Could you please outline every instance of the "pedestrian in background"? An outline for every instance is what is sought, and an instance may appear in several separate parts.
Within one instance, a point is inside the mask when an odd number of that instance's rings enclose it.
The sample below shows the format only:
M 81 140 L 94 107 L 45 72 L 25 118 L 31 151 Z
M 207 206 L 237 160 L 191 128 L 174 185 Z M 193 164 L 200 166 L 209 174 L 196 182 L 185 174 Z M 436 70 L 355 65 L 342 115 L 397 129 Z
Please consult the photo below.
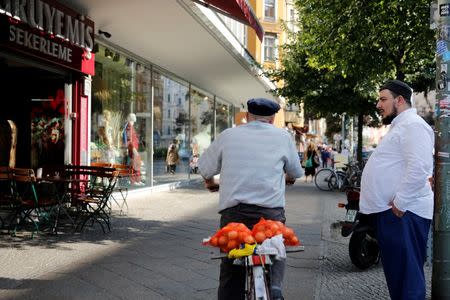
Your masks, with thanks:
M 391 124 L 388 132 L 370 157 L 364 169 L 361 183 L 360 212 L 369 215 L 375 227 L 384 271 L 391 299 L 425 299 L 426 287 L 423 267 L 426 257 L 426 249 L 428 234 L 433 213 L 433 191 L 429 180 L 433 172 L 433 158 L 434 134 L 431 128 L 417 113 L 416 109 L 411 108 L 412 89 L 404 82 L 396 80 L 392 80 L 385 83 L 379 90 L 379 96 L 377 107 L 384 124 Z
M 176 166 L 179 162 L 179 157 L 176 145 L 175 144 L 171 144 L 169 147 L 166 158 L 167 169 L 170 174 L 175 174 L 176 170 Z
M 232 222 L 242 222 L 250 229 L 262 218 L 285 222 L 285 185 L 294 183 L 295 179 L 301 177 L 303 173 L 293 139 L 286 130 L 276 128 L 273 124 L 275 114 L 281 107 L 275 102 L 262 98 L 252 99 L 247 102 L 248 110 L 247 117 L 248 123 L 240 126 L 223 131 L 200 157 L 198 165 L 199 171 L 205 180 L 205 187 L 212 191 L 217 191 L 219 187 L 214 180 L 215 175 L 220 174 L 220 192 L 219 212 L 221 216 L 220 224 L 221 228 Z M 218 300 L 238 300 L 245 299 L 245 267 L 234 265 L 231 259 L 223 259 L 220 268 L 220 280 L 218 294 Z M 282 285 L 285 267 L 285 259 L 275 260 L 272 266 L 271 291 L 272 299 L 276 300 L 283 299 L 282 292 Z
M 331 155 L 329 148 L 325 145 L 324 145 L 321 150 L 321 156 L 322 166 L 323 168 L 327 168 L 329 166 L 329 162 Z
M 311 140 L 308 144 L 303 156 L 303 165 L 305 169 L 305 182 L 308 182 L 308 176 L 311 176 L 311 183 L 314 179 L 315 173 L 316 173 L 316 169 L 320 164 L 320 154 L 316 145 Z

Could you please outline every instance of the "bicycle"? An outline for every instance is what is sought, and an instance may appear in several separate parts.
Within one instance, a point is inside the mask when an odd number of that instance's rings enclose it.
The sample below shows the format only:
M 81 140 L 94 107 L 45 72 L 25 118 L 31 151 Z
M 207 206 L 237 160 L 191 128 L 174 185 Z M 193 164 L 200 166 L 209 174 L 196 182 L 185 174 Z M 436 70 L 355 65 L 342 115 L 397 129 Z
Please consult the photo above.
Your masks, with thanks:
M 233 264 L 245 267 L 246 272 L 245 297 L 246 300 L 271 300 L 271 266 L 276 255 L 260 253 L 261 254 L 253 254 L 237 258 L 234 259 Z M 286 247 L 286 253 L 300 252 L 304 251 L 304 245 L 299 246 Z M 211 259 L 220 259 L 228 257 L 228 253 L 222 253 L 219 255 L 211 257 Z
M 252 254 L 242 257 L 233 259 L 233 264 L 245 266 L 246 273 L 245 296 L 247 300 L 271 300 L 271 271 L 270 267 L 275 256 L 267 253 L 259 253 L 258 255 Z M 213 179 L 204 179 L 205 188 L 212 192 L 216 192 L 219 190 L 220 184 Z M 286 249 L 286 253 L 304 251 L 304 246 L 291 246 Z M 285 177 L 286 186 L 294 184 L 295 179 L 289 177 Z M 221 255 L 210 258 L 213 259 L 219 259 L 228 257 L 228 253 L 221 253 Z
M 342 190 L 348 181 L 346 174 L 344 171 L 327 168 L 323 168 L 316 173 L 314 180 L 315 184 L 318 189 L 323 191 Z
M 334 168 L 325 168 L 320 170 L 316 173 L 315 180 L 315 184 L 317 188 L 323 191 L 328 191 L 335 190 L 344 191 L 350 188 L 358 188 L 360 184 L 361 176 L 362 172 L 359 167 L 357 162 L 350 162 L 341 170 L 337 170 Z

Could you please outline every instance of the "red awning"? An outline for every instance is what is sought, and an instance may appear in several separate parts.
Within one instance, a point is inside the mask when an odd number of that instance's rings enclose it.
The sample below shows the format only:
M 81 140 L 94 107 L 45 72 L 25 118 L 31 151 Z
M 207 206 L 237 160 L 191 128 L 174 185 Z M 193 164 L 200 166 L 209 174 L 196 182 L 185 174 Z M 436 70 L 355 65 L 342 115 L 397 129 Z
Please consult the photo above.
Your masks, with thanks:
M 192 0 L 195 2 L 211 9 L 219 13 L 223 14 L 240 22 L 253 28 L 261 42 L 263 40 L 264 30 L 258 20 L 250 4 L 245 0 Z

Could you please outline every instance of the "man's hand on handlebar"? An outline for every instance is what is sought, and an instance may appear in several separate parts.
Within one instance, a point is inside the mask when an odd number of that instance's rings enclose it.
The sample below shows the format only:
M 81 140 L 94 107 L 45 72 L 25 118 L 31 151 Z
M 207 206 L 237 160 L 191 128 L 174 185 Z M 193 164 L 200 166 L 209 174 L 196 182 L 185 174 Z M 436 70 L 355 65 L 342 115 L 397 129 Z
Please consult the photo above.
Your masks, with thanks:
M 219 184 L 215 182 L 214 178 L 212 178 L 208 179 L 204 178 L 204 182 L 205 188 L 209 190 L 211 192 L 217 192 L 219 189 Z
M 285 175 L 285 179 L 286 185 L 293 185 L 295 183 L 296 179 L 294 178 L 288 177 L 290 176 Z

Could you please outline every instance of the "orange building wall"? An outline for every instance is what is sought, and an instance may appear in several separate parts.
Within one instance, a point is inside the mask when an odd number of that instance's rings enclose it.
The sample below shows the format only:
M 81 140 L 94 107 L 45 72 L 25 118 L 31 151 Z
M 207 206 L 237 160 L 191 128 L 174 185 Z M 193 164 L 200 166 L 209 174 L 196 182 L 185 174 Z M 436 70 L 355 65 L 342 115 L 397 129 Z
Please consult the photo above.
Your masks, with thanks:
M 277 0 L 276 22 L 268 22 L 264 21 L 264 0 L 248 0 L 253 9 L 265 32 L 276 33 L 278 36 L 278 43 L 280 47 L 286 41 L 286 34 L 283 32 L 281 20 L 286 20 L 285 0 Z M 247 49 L 257 63 L 261 64 L 265 68 L 281 67 L 279 62 L 271 63 L 273 62 L 263 62 L 262 51 L 263 43 L 258 38 L 253 28 L 247 27 Z M 276 127 L 283 128 L 285 125 L 285 112 L 283 108 L 276 114 L 274 124 Z M 278 58 L 281 54 L 281 50 L 278 48 Z

